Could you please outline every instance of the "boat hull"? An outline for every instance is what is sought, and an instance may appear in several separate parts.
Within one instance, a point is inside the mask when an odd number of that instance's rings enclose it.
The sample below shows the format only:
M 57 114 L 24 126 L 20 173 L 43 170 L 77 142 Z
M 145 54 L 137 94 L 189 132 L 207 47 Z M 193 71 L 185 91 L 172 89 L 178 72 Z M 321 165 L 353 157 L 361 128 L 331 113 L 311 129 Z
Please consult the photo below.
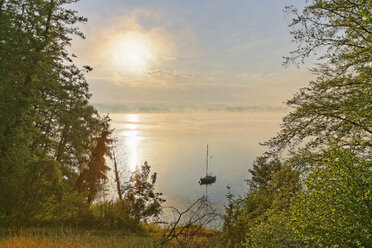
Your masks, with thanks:
M 207 176 L 209 177 L 200 178 L 200 182 L 199 180 L 200 185 L 204 185 L 211 184 L 215 182 L 216 182 L 216 177 L 214 176 Z

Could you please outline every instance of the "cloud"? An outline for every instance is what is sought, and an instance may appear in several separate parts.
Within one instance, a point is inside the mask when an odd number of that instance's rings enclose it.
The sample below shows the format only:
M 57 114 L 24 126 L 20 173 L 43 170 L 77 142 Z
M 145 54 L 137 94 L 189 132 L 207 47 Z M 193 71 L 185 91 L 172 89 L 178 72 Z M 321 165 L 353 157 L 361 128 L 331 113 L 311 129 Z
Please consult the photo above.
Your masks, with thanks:
M 163 103 L 172 103 L 176 106 L 180 104 L 192 105 L 219 104 L 232 107 L 230 110 L 239 110 L 234 106 L 278 106 L 283 107 L 286 100 L 291 98 L 294 93 L 300 88 L 305 86 L 315 76 L 307 71 L 288 71 L 282 73 L 267 75 L 254 76 L 254 80 L 250 81 L 236 77 L 231 79 L 231 81 L 219 80 L 217 78 L 204 80 L 197 75 L 193 75 L 192 78 L 176 78 L 180 72 L 157 71 L 152 73 L 163 75 L 162 76 L 146 75 L 146 79 L 127 77 L 124 82 L 118 83 L 111 78 L 107 78 L 99 77 L 95 79 L 90 79 L 90 88 L 93 93 L 93 102 L 106 103 L 115 103 L 127 105 L 139 102 L 151 102 L 150 107 L 156 107 L 163 106 Z
M 114 58 L 120 56 L 120 49 L 117 49 L 121 42 L 128 36 L 142 39 L 146 41 L 142 45 L 150 48 L 153 54 L 153 66 L 167 66 L 168 63 L 174 63 L 178 58 L 177 46 L 175 41 L 176 37 L 162 26 L 161 22 L 164 17 L 161 13 L 153 10 L 143 9 L 134 9 L 130 14 L 121 16 L 116 16 L 111 19 L 106 21 L 106 25 L 88 29 L 85 32 L 88 40 L 80 41 L 74 41 L 73 53 L 80 55 L 78 61 L 84 61 L 89 63 L 95 70 L 95 76 L 110 77 L 114 79 L 131 75 L 123 67 L 122 63 L 119 62 Z
M 160 104 L 157 102 L 141 102 L 121 104 L 119 103 L 100 103 L 96 102 L 98 103 L 93 103 L 96 108 L 101 112 L 106 113 L 153 113 L 176 112 L 205 111 L 216 111 L 239 112 L 285 112 L 288 110 L 284 107 L 272 106 L 255 106 L 239 105 L 217 104 L 209 103 L 211 104 L 199 103 L 184 103 L 164 102 Z
M 173 79 L 180 78 L 192 78 L 193 76 L 193 74 L 192 73 L 182 72 L 174 70 L 172 71 L 162 70 L 159 70 L 155 71 L 148 71 L 147 74 L 152 76 L 164 78 L 169 78 Z
M 88 39 L 74 44 L 73 48 L 80 57 L 78 60 L 90 65 L 95 69 L 87 77 L 93 97 L 92 102 L 103 104 L 109 104 L 118 103 L 108 108 L 117 111 L 129 111 L 133 109 L 145 111 L 158 111 L 173 103 L 176 109 L 189 108 L 204 108 L 208 105 L 208 109 L 217 108 L 223 108 L 229 111 L 243 111 L 249 106 L 283 106 L 283 102 L 291 97 L 297 89 L 306 85 L 314 76 L 306 70 L 272 70 L 266 66 L 271 60 L 262 65 L 258 63 L 251 64 L 240 60 L 224 61 L 225 57 L 220 57 L 222 63 L 216 63 L 215 57 L 208 57 L 207 51 L 199 51 L 197 45 L 199 38 L 184 21 L 179 21 L 177 17 L 168 18 L 171 14 L 148 9 L 134 9 L 125 15 L 115 16 L 108 20 L 104 20 L 106 25 L 95 26 L 92 22 L 86 32 Z M 121 64 L 113 61 L 116 44 L 128 34 L 134 34 L 139 35 L 151 41 L 156 51 L 156 60 L 143 74 L 135 75 L 123 69 Z M 169 24 L 169 20 L 177 19 L 177 24 Z M 149 104 L 135 105 L 136 102 L 148 102 Z M 100 21 L 99 17 L 95 19 L 96 23 Z M 210 44 L 212 48 L 216 45 Z
M 281 88 L 287 89 L 296 90 L 300 87 L 302 87 L 314 78 L 314 74 L 309 70 L 301 69 L 289 70 L 284 70 L 279 73 L 245 73 L 239 74 L 235 77 L 242 83 L 253 86 L 268 87 L 276 87 L 281 86 Z
M 79 65 L 88 64 L 93 67 L 93 71 L 86 76 L 93 90 L 93 95 L 97 98 L 101 98 L 104 94 L 109 100 L 108 93 L 103 94 L 102 91 L 95 92 L 96 88 L 105 88 L 104 91 L 119 89 L 123 91 L 129 88 L 133 91 L 134 88 L 141 89 L 182 89 L 193 85 L 183 85 L 196 76 L 183 67 L 188 62 L 186 58 L 179 56 L 179 45 L 189 41 L 192 43 L 197 41 L 197 37 L 184 21 L 179 21 L 176 30 L 170 30 L 167 24 L 167 17 L 164 13 L 150 9 L 134 9 L 127 14 L 119 16 L 115 16 L 108 20 L 100 20 L 105 22 L 105 25 L 101 25 L 95 26 L 94 23 L 89 23 L 90 26 L 85 31 L 88 40 L 80 41 L 74 41 L 73 52 L 79 55 L 77 63 L 85 61 Z M 128 47 L 120 47 L 124 49 L 117 49 L 120 42 L 128 36 L 133 37 L 139 37 L 146 40 L 141 47 L 147 47 L 151 45 L 150 49 L 154 53 L 148 63 L 138 63 L 143 65 L 143 72 L 134 75 L 126 62 L 120 63 L 122 50 L 128 51 Z M 94 19 L 95 22 L 101 22 L 97 15 Z M 104 85 L 104 87 L 98 86 L 98 83 Z M 115 91 L 111 95 L 117 95 Z
M 261 82 L 276 79 L 274 78 L 280 77 L 280 75 L 276 73 L 270 73 L 266 74 L 260 73 L 254 73 L 252 74 L 244 73 L 242 74 L 238 74 L 237 77 L 248 81 L 249 82 Z

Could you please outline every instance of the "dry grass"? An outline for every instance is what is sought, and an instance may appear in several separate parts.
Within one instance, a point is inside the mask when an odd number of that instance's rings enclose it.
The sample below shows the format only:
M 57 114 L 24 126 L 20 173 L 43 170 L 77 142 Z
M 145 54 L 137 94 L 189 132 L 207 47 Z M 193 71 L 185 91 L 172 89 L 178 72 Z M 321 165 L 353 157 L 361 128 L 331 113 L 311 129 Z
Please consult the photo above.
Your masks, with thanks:
M 129 248 L 153 248 L 156 241 L 157 245 L 170 230 L 164 229 L 152 224 L 143 224 L 141 233 L 131 233 L 115 230 L 87 230 L 79 228 L 38 228 L 16 229 L 0 229 L 0 248 L 86 248 L 118 248 L 122 247 Z M 214 230 L 203 229 L 199 230 L 196 234 L 189 236 L 197 227 L 192 227 L 183 235 L 179 236 L 178 240 L 173 239 L 166 243 L 166 246 L 160 247 L 180 247 L 180 242 L 186 247 L 215 247 L 208 245 L 216 234 Z M 182 228 L 176 228 L 176 233 L 180 232 Z
M 0 230 L 0 248 L 48 248 L 52 247 L 61 248 L 96 248 L 125 247 L 142 248 L 153 247 L 154 243 L 158 238 L 147 235 L 131 234 L 125 233 L 118 231 L 89 231 L 79 230 L 47 229 L 28 229 L 24 230 L 16 230 L 18 231 L 4 230 Z

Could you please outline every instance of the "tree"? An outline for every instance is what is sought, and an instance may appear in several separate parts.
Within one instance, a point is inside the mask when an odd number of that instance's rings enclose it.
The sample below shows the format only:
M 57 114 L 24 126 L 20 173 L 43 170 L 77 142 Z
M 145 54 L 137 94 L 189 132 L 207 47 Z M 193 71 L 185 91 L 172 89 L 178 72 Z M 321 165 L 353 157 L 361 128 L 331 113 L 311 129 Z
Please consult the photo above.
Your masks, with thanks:
M 371 193 L 372 183 L 371 160 L 362 158 L 352 149 L 345 149 L 333 148 L 322 153 L 322 161 L 314 165 L 314 169 L 308 176 L 303 178 L 301 183 L 305 186 L 292 192 L 297 192 L 296 197 L 280 197 L 286 194 L 275 194 L 275 198 L 283 199 L 285 204 L 278 204 L 283 207 L 279 209 L 274 207 L 278 202 L 273 201 L 273 205 L 261 218 L 260 222 L 248 231 L 245 247 L 332 247 L 336 246 L 345 247 L 371 247 L 371 204 L 372 200 Z M 285 184 L 289 184 L 290 180 L 281 180 Z
M 110 119 L 107 115 L 101 122 L 102 128 L 100 136 L 97 138 L 96 145 L 92 151 L 92 155 L 88 164 L 86 168 L 83 169 L 76 183 L 76 188 L 79 193 L 87 192 L 87 202 L 92 203 L 98 193 L 105 182 L 107 178 L 106 172 L 110 169 L 106 164 L 105 156 L 111 157 L 111 151 L 110 146 L 112 142 L 110 135 L 113 132 L 110 130 L 109 123 Z
M 313 243 L 317 246 L 331 247 L 339 245 L 343 247 L 370 247 L 372 244 L 372 222 L 371 218 L 372 212 L 372 163 L 370 159 L 365 159 L 358 157 L 354 150 L 333 149 L 323 153 L 323 162 L 315 165 L 315 170 L 304 180 L 307 190 L 302 192 L 301 196 L 296 198 L 290 208 L 291 218 L 290 223 L 293 229 L 302 240 Z
M 114 168 L 114 173 L 116 186 L 116 190 L 118 194 L 119 200 L 121 201 L 123 197 L 122 198 L 122 194 L 121 183 L 119 173 L 117 161 L 115 154 L 115 151 L 113 147 L 112 149 L 113 158 Z
M 286 7 L 286 12 L 294 16 L 291 24 L 294 41 L 298 44 L 298 48 L 285 58 L 284 64 L 303 62 L 310 56 L 318 56 L 318 62 L 312 70 L 317 76 L 316 80 L 310 82 L 309 86 L 301 89 L 287 104 L 292 110 L 283 120 L 280 132 L 264 144 L 270 148 L 262 157 L 258 158 L 251 170 L 252 178 L 249 182 L 250 188 L 246 196 L 234 204 L 240 213 L 233 224 L 245 227 L 246 247 L 308 247 L 332 246 L 346 242 L 350 246 L 370 246 L 366 240 L 370 238 L 366 233 L 370 232 L 369 228 L 370 200 L 359 200 L 370 197 L 369 183 L 362 179 L 362 186 L 358 184 L 356 178 L 370 178 L 370 157 L 372 145 L 372 69 L 372 39 L 371 0 L 314 0 L 308 1 L 301 13 L 293 7 Z M 328 160 L 324 162 L 324 153 L 331 154 L 335 146 L 342 148 L 337 156 L 327 156 Z M 243 241 L 241 236 L 235 244 Z M 367 218 L 368 222 L 363 222 L 361 218 Z M 340 237 L 342 232 L 346 233 L 344 238 Z
M 257 158 L 253 164 L 253 168 L 248 170 L 251 174 L 252 175 L 251 179 L 247 180 L 246 181 L 250 188 L 251 189 L 261 189 L 266 188 L 268 184 L 272 179 L 273 174 L 282 168 L 282 164 L 278 158 L 270 159 L 270 158 L 266 156 L 262 156 Z
M 288 239 L 291 235 L 287 230 L 289 225 L 285 226 L 288 216 L 286 210 L 289 208 L 292 198 L 299 194 L 302 187 L 299 180 L 300 171 L 292 168 L 289 164 L 282 164 L 278 161 L 270 161 L 268 165 L 264 166 L 265 160 L 259 160 L 259 163 L 265 168 L 269 168 L 274 165 L 278 169 L 270 174 L 270 178 L 264 186 L 260 187 L 250 187 L 248 193 L 242 198 L 230 202 L 228 211 L 225 215 L 229 222 L 224 223 L 222 236 L 226 239 L 225 244 L 226 247 L 239 247 L 239 244 L 245 243 L 247 247 L 289 247 L 288 244 L 292 242 Z M 257 182 L 261 182 L 262 177 Z M 265 239 L 267 242 L 263 245 Z M 253 183 L 248 180 L 248 183 Z
M 162 193 L 158 193 L 154 192 L 154 189 L 157 177 L 157 174 L 155 173 L 151 175 L 151 182 L 149 182 L 150 171 L 150 167 L 146 161 L 141 167 L 136 169 L 131 176 L 128 183 L 122 187 L 124 200 L 125 204 L 129 207 L 130 211 L 130 217 L 137 221 L 143 220 L 146 221 L 150 217 L 157 217 L 161 211 L 161 204 L 166 201 L 161 198 Z
M 326 60 L 326 63 L 340 66 L 345 70 L 349 68 L 365 68 L 371 60 L 371 48 L 372 36 L 371 32 L 372 24 L 371 13 L 372 3 L 368 0 L 313 0 L 308 2 L 301 14 L 297 9 L 292 6 L 287 6 L 284 11 L 294 16 L 290 27 L 294 28 L 291 32 L 295 42 L 299 45 L 297 49 L 291 52 L 291 56 L 285 57 L 284 64 L 295 63 L 299 60 L 302 62 L 311 55 L 316 55 L 320 49 L 324 49 L 325 52 L 320 55 L 319 60 Z
M 320 51 L 319 63 L 312 71 L 320 76 L 314 81 L 310 82 L 309 87 L 303 88 L 287 103 L 294 111 L 287 115 L 283 120 L 282 128 L 278 135 L 264 144 L 269 146 L 272 153 L 277 153 L 289 146 L 294 153 L 304 153 L 326 147 L 331 143 L 347 146 L 352 143 L 354 148 L 358 147 L 366 153 L 370 152 L 372 132 L 371 98 L 372 94 L 372 70 L 371 66 L 372 54 L 372 37 L 371 2 L 367 0 L 340 0 L 336 1 L 324 0 L 314 0 L 305 7 L 302 13 L 292 7 L 287 7 L 286 11 L 294 16 L 291 24 L 294 41 L 299 44 L 298 49 L 291 52 L 291 56 L 285 58 L 285 65 L 299 60 L 304 61 L 304 59 Z
M 88 102 L 90 95 L 88 91 L 88 85 L 84 77 L 84 73 L 91 70 L 90 66 L 80 69 L 74 65 L 73 60 L 74 56 L 69 54 L 66 49 L 70 44 L 73 34 L 85 38 L 76 26 L 77 23 L 86 22 L 85 18 L 78 16 L 76 11 L 70 10 L 65 6 L 76 1 L 64 0 L 35 1 L 14 0 L 10 1 L 0 1 L 0 182 L 0 198 L 7 201 L 0 201 L 0 215 L 6 223 L 13 219 L 22 222 L 23 211 L 20 207 L 25 202 L 32 202 L 36 201 L 29 213 L 37 213 L 38 207 L 44 203 L 53 196 L 55 190 L 48 191 L 32 200 L 32 194 L 27 194 L 27 188 L 37 189 L 44 179 L 39 172 L 43 171 L 44 165 L 54 164 L 60 173 L 55 174 L 60 177 L 57 181 L 62 183 L 63 193 L 70 193 L 81 170 L 91 158 L 92 148 L 95 144 L 94 139 L 100 134 L 100 120 L 96 111 Z M 35 178 L 29 183 L 28 178 Z

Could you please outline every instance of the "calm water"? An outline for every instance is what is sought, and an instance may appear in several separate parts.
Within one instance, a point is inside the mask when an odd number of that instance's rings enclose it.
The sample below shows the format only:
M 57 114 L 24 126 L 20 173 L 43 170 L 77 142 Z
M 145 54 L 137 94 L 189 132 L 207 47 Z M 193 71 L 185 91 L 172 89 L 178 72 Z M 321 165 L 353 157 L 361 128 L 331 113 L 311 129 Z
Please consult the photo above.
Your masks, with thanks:
M 226 185 L 231 185 L 234 194 L 243 194 L 247 189 L 244 179 L 249 178 L 248 170 L 256 157 L 265 151 L 265 147 L 260 146 L 258 142 L 264 141 L 271 137 L 278 131 L 281 120 L 285 113 L 277 110 L 262 110 L 258 111 L 249 110 L 236 112 L 222 111 L 198 111 L 157 113 L 111 114 L 116 134 L 119 139 L 117 151 L 121 168 L 125 167 L 132 171 L 138 165 L 146 161 L 151 165 L 152 172 L 158 172 L 157 190 L 174 199 L 181 199 L 186 201 L 195 199 L 205 194 L 205 187 L 198 184 L 199 178 L 205 174 L 206 150 L 206 145 L 209 144 L 209 152 L 212 157 L 210 163 L 210 171 L 217 176 L 217 182 L 208 187 L 208 196 L 210 200 L 219 203 L 225 203 Z

